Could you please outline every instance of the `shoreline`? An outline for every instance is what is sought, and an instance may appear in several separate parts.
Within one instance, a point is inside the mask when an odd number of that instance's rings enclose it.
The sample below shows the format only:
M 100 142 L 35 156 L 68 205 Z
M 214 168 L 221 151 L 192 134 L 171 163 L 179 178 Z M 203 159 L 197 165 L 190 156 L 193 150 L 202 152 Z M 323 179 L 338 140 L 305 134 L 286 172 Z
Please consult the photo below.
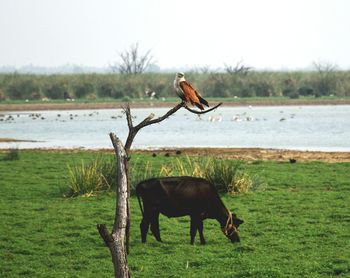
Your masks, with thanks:
M 33 103 L 11 104 L 0 104 L 0 112 L 23 111 L 61 110 L 71 110 L 94 109 L 119 109 L 126 104 L 124 102 L 114 102 L 90 103 L 75 103 L 71 102 L 61 103 Z M 273 100 L 268 99 L 264 100 L 257 100 L 241 99 L 237 101 L 226 101 L 222 100 L 218 101 L 210 101 L 211 106 L 213 106 L 219 102 L 223 102 L 222 107 L 255 106 L 287 106 L 310 105 L 350 105 L 350 99 L 295 99 Z M 145 101 L 143 102 L 130 102 L 130 108 L 171 108 L 178 104 L 177 102 L 146 101 Z
M 262 160 L 289 161 L 289 159 L 294 159 L 298 161 L 312 161 L 335 162 L 350 162 L 350 152 L 338 151 L 331 152 L 327 151 L 315 151 L 293 150 L 253 148 L 206 148 L 196 147 L 190 148 L 162 148 L 146 150 L 132 150 L 131 153 L 165 154 L 167 153 L 173 155 L 178 151 L 186 155 L 206 155 L 225 158 L 240 159 L 250 161 Z M 34 103 L 12 104 L 0 104 L 0 116 L 1 112 L 24 111 L 57 110 L 94 109 L 120 109 L 125 103 L 118 102 L 98 103 Z M 228 101 L 221 105 L 225 107 L 254 106 L 277 106 L 320 105 L 350 105 L 350 99 L 314 99 L 310 100 L 300 99 L 292 100 L 288 99 L 282 100 L 257 100 L 241 99 L 238 101 Z M 129 103 L 131 108 L 157 108 L 159 107 L 170 108 L 176 105 L 176 102 L 171 102 L 150 101 L 144 102 Z M 35 148 L 31 149 L 20 149 L 20 151 L 41 151 L 64 152 L 91 151 L 101 151 L 112 152 L 114 149 L 92 149 L 78 148 L 76 149 Z M 34 142 L 30 140 L 23 140 L 12 138 L 0 138 L 0 143 L 13 142 Z M 0 152 L 4 152 L 10 149 L 0 147 Z M 215 105 L 218 101 L 211 101 L 211 105 Z
M 201 156 L 213 156 L 217 158 L 221 158 L 242 160 L 250 162 L 262 160 L 267 161 L 290 162 L 290 160 L 294 160 L 297 162 L 308 162 L 315 161 L 332 163 L 345 162 L 350 162 L 350 152 L 340 152 L 318 151 L 308 151 L 294 150 L 262 148 L 219 148 L 215 147 L 211 148 L 192 148 L 186 147 L 184 148 L 159 148 L 146 150 L 138 149 L 132 149 L 131 153 L 143 154 L 151 156 L 176 156 L 180 155 Z M 43 152 L 57 152 L 61 153 L 78 152 L 96 152 L 115 153 L 113 148 L 92 149 L 80 148 L 69 149 L 61 148 L 34 148 L 32 149 L 19 149 L 20 152 L 32 151 Z M 3 153 L 9 150 L 0 148 L 0 153 Z

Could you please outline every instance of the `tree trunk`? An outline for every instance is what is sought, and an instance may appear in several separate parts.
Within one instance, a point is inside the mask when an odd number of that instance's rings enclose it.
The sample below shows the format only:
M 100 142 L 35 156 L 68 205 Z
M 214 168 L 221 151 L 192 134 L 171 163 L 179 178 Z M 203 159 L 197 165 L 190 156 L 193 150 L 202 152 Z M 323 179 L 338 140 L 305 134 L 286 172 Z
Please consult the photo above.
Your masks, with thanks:
M 127 261 L 127 255 L 125 243 L 126 237 L 125 238 L 126 233 L 128 213 L 128 190 L 127 167 L 127 155 L 122 143 L 118 137 L 114 134 L 110 132 L 110 137 L 114 147 L 117 158 L 118 179 L 117 186 L 117 197 L 115 218 L 112 233 L 111 235 L 104 224 L 97 225 L 97 227 L 101 236 L 110 250 L 114 267 L 115 277 L 121 278 L 122 277 L 130 277 Z

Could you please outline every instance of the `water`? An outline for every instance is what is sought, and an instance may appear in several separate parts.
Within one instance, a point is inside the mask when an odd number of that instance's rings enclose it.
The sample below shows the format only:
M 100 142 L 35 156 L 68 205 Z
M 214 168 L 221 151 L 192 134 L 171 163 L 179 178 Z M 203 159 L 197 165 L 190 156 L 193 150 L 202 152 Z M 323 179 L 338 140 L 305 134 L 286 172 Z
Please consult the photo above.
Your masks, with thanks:
M 137 134 L 132 148 L 184 147 L 250 147 L 304 150 L 339 151 L 350 151 L 350 105 L 341 105 L 337 106 L 308 106 L 224 107 L 199 117 L 183 109 L 161 123 L 145 127 Z M 125 117 L 121 110 L 104 109 L 105 110 L 41 111 L 13 112 L 0 114 L 0 138 L 12 138 L 24 140 L 33 140 L 39 142 L 24 142 L 0 143 L 0 148 L 113 148 L 108 135 L 113 131 L 124 143 L 127 136 L 128 129 Z M 135 125 L 153 112 L 156 116 L 161 116 L 169 110 L 169 108 L 149 108 L 145 109 L 133 109 L 132 114 L 134 118 Z M 13 117 L 13 120 L 8 120 L 9 116 Z M 33 116 L 32 113 L 41 115 Z

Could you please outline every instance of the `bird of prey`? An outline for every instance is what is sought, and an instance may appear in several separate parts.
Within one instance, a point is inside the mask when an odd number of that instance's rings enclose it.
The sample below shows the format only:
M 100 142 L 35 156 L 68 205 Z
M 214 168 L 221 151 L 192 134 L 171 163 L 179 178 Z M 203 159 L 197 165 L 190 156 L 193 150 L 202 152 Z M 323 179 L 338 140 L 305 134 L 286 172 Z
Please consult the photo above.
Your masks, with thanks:
M 201 110 L 205 110 L 204 109 L 203 105 L 209 106 L 208 102 L 200 96 L 200 94 L 185 80 L 184 73 L 180 72 L 178 74 L 177 72 L 174 82 L 174 88 L 176 93 L 184 102 L 189 103 L 196 106 Z

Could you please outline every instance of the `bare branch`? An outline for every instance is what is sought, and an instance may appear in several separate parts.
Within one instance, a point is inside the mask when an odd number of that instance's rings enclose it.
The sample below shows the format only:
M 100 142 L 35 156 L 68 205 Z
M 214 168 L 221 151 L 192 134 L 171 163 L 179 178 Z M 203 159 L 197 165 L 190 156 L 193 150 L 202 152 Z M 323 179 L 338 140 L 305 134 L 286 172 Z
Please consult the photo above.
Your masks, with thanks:
M 200 114 L 204 114 L 209 112 L 217 108 L 224 103 L 221 102 L 220 103 L 213 107 L 209 109 L 201 111 L 194 110 L 186 106 L 184 108 L 191 112 L 191 113 Z
M 337 70 L 338 66 L 335 64 L 328 62 L 314 61 L 313 64 L 314 68 L 320 73 L 322 74 L 326 73 L 325 74 L 333 72 Z
M 130 126 L 129 121 L 131 122 L 131 117 L 130 107 L 131 106 L 127 105 L 127 109 L 125 110 L 127 119 L 128 119 L 129 133 L 125 144 L 125 148 L 127 152 L 129 151 L 134 138 L 139 130 L 144 127 L 153 124 L 158 123 L 162 121 L 170 116 L 180 109 L 182 106 L 183 108 L 185 104 L 186 103 L 182 102 L 177 105 L 168 111 L 167 113 L 160 117 L 156 119 L 152 120 L 154 116 L 153 112 L 152 114 L 151 114 L 136 126 L 135 127 L 131 124 Z
M 113 242 L 113 238 L 108 231 L 108 229 L 107 229 L 105 224 L 97 224 L 97 228 L 101 237 L 104 241 L 107 247 L 109 247 L 109 245 Z
M 132 117 L 131 118 L 130 106 L 128 102 L 126 105 L 122 107 L 122 108 L 126 115 L 128 126 L 130 131 L 133 128 Z
M 135 127 L 138 129 L 140 129 L 146 126 L 153 124 L 158 123 L 164 120 L 173 114 L 180 109 L 180 108 L 185 106 L 185 104 L 186 103 L 182 102 L 180 103 L 171 109 L 165 114 L 162 116 L 157 118 L 157 119 L 145 121 L 141 122 L 140 124 Z
M 151 114 L 141 122 L 138 125 L 134 126 L 132 125 L 131 118 L 130 106 L 128 104 L 125 109 L 125 110 L 129 128 L 129 133 L 125 144 L 125 148 L 127 152 L 129 151 L 134 138 L 139 130 L 144 127 L 153 124 L 158 123 L 164 120 L 169 117 L 183 107 L 189 111 L 190 112 L 196 114 L 204 114 L 214 110 L 215 109 L 222 105 L 222 102 L 221 102 L 213 107 L 204 111 L 197 111 L 190 108 L 186 106 L 185 102 L 181 102 L 171 109 L 166 113 L 162 116 L 155 119 L 153 119 L 155 114 Z

